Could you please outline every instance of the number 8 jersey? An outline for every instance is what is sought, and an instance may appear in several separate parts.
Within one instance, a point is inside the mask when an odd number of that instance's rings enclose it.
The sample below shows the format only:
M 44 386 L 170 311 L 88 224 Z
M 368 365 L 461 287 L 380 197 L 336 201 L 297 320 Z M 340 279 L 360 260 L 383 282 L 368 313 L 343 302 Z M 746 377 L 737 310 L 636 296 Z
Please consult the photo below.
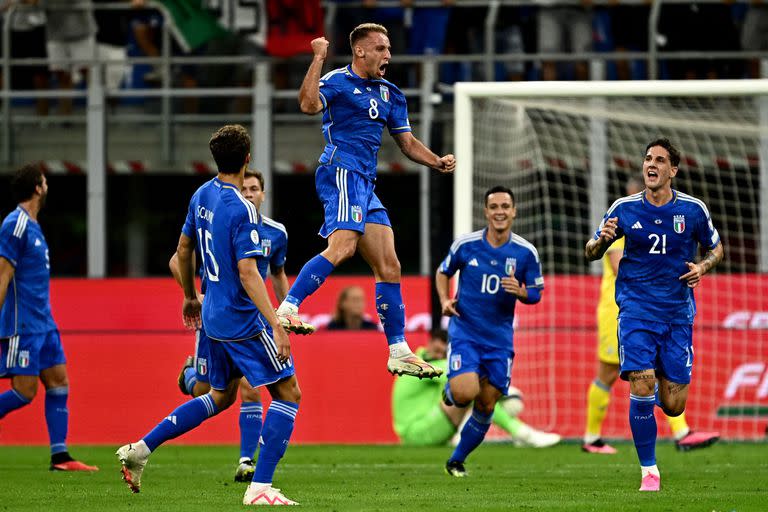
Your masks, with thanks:
M 699 243 L 708 250 L 714 249 L 720 242 L 720 237 L 713 224 L 706 206 L 702 201 L 686 194 L 673 190 L 672 201 L 658 207 L 645 200 L 645 191 L 614 201 L 593 237 L 597 239 L 606 220 L 614 217 L 618 218 L 617 238 L 625 237 L 625 246 L 616 281 L 616 301 L 619 307 L 619 317 L 679 324 L 692 324 L 696 311 L 693 290 L 679 277 L 688 272 L 687 262 L 694 262 Z
M 203 303 L 203 325 L 209 338 L 220 341 L 235 341 L 253 338 L 268 325 L 247 294 L 241 283 L 237 264 L 240 259 L 262 257 L 261 235 L 259 231 L 258 214 L 254 206 L 244 198 L 236 187 L 214 178 L 200 187 L 192 197 L 182 231 L 186 236 L 197 240 L 197 255 L 200 262 L 205 296 Z
M 528 288 L 543 289 L 544 283 L 538 253 L 533 245 L 512 232 L 507 243 L 497 248 L 490 245 L 486 238 L 487 228 L 460 237 L 454 241 L 447 256 L 438 270 L 449 277 L 460 271 L 458 289 L 456 296 L 459 316 L 451 318 L 449 326 L 449 338 L 469 339 L 478 344 L 496 348 L 513 349 L 513 330 L 514 314 L 517 297 L 503 290 L 500 278 L 513 276 Z

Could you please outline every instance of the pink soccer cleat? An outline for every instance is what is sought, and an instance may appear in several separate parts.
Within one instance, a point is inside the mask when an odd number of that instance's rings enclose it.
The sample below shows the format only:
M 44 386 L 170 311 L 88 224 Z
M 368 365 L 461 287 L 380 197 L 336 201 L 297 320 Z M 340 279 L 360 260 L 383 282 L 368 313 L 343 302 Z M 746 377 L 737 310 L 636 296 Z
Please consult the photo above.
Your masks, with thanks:
M 288 506 L 295 505 L 299 505 L 299 503 L 289 499 L 283 495 L 279 489 L 275 488 L 268 484 L 263 486 L 256 487 L 252 483 L 246 490 L 243 500 L 244 505 Z
M 643 477 L 639 491 L 650 491 L 655 492 L 660 491 L 660 476 L 650 473 Z
M 92 466 L 76 460 L 69 460 L 71 461 L 62 462 L 57 464 L 53 464 L 49 467 L 51 471 L 97 471 L 100 469 L 96 466 Z
M 685 437 L 675 442 L 677 450 L 682 451 L 687 451 L 699 448 L 704 448 L 710 446 L 719 440 L 720 436 L 720 432 L 698 432 L 690 431 Z
M 584 452 L 596 454 L 604 454 L 609 455 L 616 454 L 617 450 L 611 446 L 605 443 L 601 438 L 589 444 L 583 444 L 581 448 Z

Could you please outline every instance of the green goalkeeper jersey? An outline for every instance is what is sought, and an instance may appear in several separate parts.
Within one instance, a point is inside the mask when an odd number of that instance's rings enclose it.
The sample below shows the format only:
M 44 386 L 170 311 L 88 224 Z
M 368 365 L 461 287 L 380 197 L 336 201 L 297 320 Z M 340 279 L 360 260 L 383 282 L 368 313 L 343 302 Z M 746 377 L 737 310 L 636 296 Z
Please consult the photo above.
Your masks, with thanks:
M 440 368 L 445 372 L 440 377 L 431 379 L 419 379 L 411 377 L 398 377 L 395 382 L 392 394 L 392 410 L 394 431 L 401 436 L 408 426 L 428 413 L 441 401 L 441 393 L 447 381 L 447 359 L 428 361 L 433 365 Z M 414 352 L 419 356 L 426 360 L 426 351 L 423 347 Z

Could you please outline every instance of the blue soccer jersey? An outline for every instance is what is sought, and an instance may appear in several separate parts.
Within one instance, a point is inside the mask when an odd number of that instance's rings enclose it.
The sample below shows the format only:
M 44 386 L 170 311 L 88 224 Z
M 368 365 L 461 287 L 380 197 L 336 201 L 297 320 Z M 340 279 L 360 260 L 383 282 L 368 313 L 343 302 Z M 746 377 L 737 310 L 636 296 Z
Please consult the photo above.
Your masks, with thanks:
M 206 332 L 211 339 L 222 341 L 232 341 L 250 339 L 257 335 L 268 325 L 247 294 L 240 281 L 238 266 L 238 261 L 247 258 L 262 258 L 261 235 L 259 231 L 258 214 L 254 206 L 244 198 L 236 187 L 214 178 L 199 188 L 192 197 L 183 231 L 185 235 L 197 238 L 197 246 L 205 276 L 206 295 L 203 304 L 203 322 Z
M 720 236 L 714 227 L 707 208 L 702 201 L 674 190 L 672 200 L 659 208 L 646 201 L 644 192 L 617 199 L 609 209 L 594 236 L 596 240 L 607 218 L 618 217 L 617 238 L 626 237 L 624 253 L 620 263 L 616 283 L 616 301 L 619 307 L 619 318 L 645 319 L 660 322 L 684 324 L 692 324 L 696 311 L 693 290 L 678 278 L 689 271 L 686 262 L 694 262 L 699 244 L 708 249 L 712 249 L 720 243 Z
M 323 107 L 322 129 L 326 142 L 325 149 L 319 160 L 321 164 L 334 165 L 361 173 L 369 179 L 374 181 L 376 174 L 377 154 L 381 144 L 383 130 L 385 125 L 392 135 L 411 131 L 405 96 L 396 86 L 384 79 L 371 80 L 358 77 L 349 65 L 329 72 L 320 79 L 320 97 Z
M 266 216 L 260 215 L 259 223 L 260 241 L 263 257 L 257 258 L 258 269 L 263 279 L 267 278 L 268 270 L 271 269 L 273 273 L 276 269 L 284 267 L 287 255 L 287 232 L 284 225 Z
M 533 245 L 518 235 L 511 233 L 508 243 L 495 249 L 487 242 L 485 229 L 458 238 L 453 244 L 448 255 L 440 266 L 440 271 L 450 277 L 460 270 L 457 296 L 457 310 L 460 316 L 452 317 L 449 324 L 449 338 L 469 339 L 485 346 L 508 349 L 513 348 L 513 328 L 514 314 L 517 297 L 504 291 L 501 285 L 501 277 L 513 276 L 528 288 L 544 288 L 544 283 L 538 253 Z
M 46 241 L 39 224 L 31 218 L 23 208 L 18 207 L 7 216 L 0 227 L 0 256 L 9 261 L 15 269 L 13 278 L 9 284 L 4 303 L 0 315 L 0 337 L 5 338 L 20 334 L 44 333 L 58 328 L 52 317 L 49 295 L 50 273 L 49 251 Z

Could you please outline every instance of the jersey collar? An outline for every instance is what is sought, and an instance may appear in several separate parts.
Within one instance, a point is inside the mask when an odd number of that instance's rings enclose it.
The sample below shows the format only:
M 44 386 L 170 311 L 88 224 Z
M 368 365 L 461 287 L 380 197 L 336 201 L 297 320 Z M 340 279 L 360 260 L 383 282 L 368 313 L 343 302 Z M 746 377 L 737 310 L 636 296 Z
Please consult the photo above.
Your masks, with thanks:
M 365 82 L 372 82 L 376 83 L 380 82 L 384 82 L 384 80 L 380 79 L 374 79 L 364 78 L 359 76 L 352 70 L 351 65 L 352 64 L 348 64 L 346 67 L 347 74 L 353 79 L 354 79 Z

